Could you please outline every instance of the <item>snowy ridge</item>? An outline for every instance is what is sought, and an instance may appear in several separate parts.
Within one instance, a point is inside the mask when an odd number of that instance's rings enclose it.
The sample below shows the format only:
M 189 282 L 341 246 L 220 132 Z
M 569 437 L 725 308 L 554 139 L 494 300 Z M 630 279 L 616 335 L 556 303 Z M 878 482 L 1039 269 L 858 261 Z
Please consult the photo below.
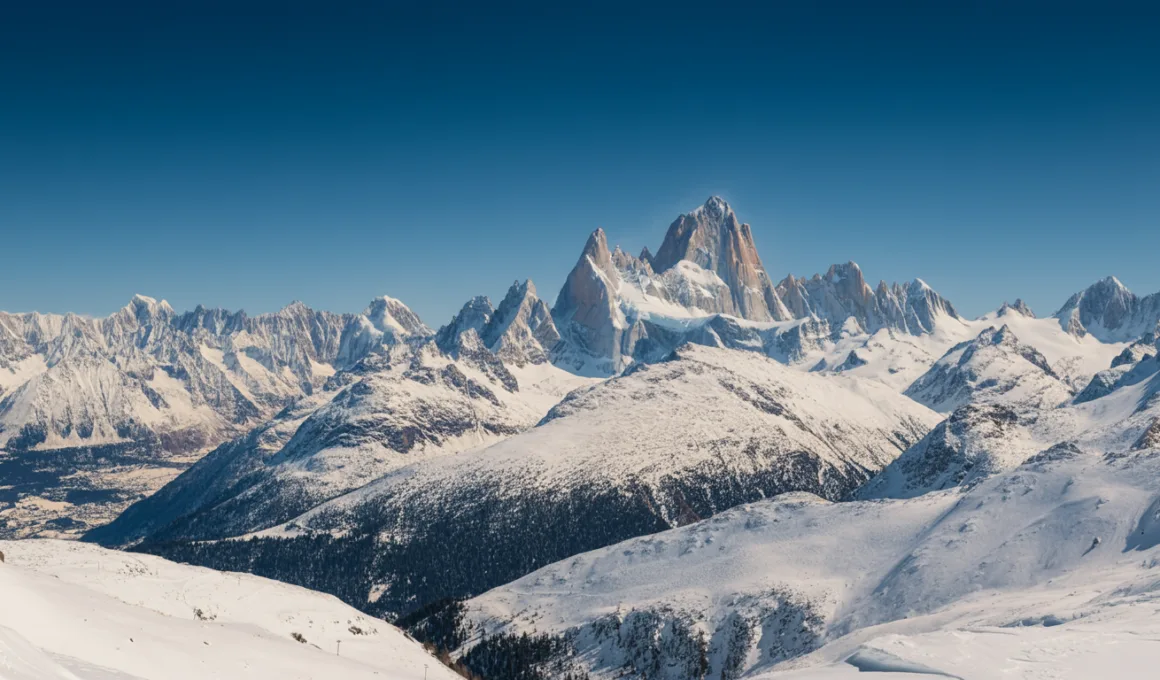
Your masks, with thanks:
M 254 423 L 291 400 L 320 386 L 338 368 L 352 364 L 376 348 L 432 333 L 398 300 L 385 297 L 375 300 L 361 316 L 316 312 L 297 302 L 276 313 L 256 316 L 200 307 L 179 315 L 165 302 L 138 295 L 123 310 L 101 320 L 72 315 L 0 314 L 0 375 L 6 376 L 0 384 L 0 444 L 14 450 L 115 443 L 152 434 L 170 434 L 164 448 L 178 453 L 211 445 L 239 427 Z

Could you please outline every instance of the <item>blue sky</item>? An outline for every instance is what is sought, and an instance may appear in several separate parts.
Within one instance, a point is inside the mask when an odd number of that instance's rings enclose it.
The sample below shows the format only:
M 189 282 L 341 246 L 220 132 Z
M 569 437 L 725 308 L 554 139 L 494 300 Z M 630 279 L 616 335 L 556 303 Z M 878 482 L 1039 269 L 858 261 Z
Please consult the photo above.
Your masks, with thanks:
M 0 309 L 110 313 L 138 292 L 167 299 L 180 310 L 201 303 L 262 313 L 299 299 L 318 307 L 352 312 L 380 293 L 402 298 L 432 325 L 443 323 L 469 296 L 483 293 L 498 299 L 513 279 L 531 277 L 551 301 L 591 231 L 599 225 L 628 250 L 657 246 L 674 217 L 721 193 L 750 224 L 771 276 L 810 274 L 853 258 L 872 281 L 923 278 L 972 316 L 1021 295 L 1040 313 L 1051 313 L 1070 293 L 1112 273 L 1140 294 L 1160 290 L 1160 104 L 1158 14 L 1145 3 L 954 2 L 678 3 L 563 7 L 402 2 L 354 3 L 222 2 L 114 3 L 4 3 L 0 19 Z

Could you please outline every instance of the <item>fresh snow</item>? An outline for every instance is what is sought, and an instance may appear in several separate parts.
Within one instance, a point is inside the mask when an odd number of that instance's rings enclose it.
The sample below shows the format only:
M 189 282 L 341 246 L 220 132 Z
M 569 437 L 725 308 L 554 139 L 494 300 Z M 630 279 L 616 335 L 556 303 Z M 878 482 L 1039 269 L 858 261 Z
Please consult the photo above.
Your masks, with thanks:
M 225 573 L 173 563 L 156 557 L 112 551 L 76 542 L 31 540 L 0 543 L 6 561 L 0 564 L 0 676 L 7 680 L 201 680 L 205 678 L 268 678 L 272 680 L 338 678 L 380 678 L 452 680 L 458 677 L 392 625 L 365 615 L 330 596 L 245 574 Z

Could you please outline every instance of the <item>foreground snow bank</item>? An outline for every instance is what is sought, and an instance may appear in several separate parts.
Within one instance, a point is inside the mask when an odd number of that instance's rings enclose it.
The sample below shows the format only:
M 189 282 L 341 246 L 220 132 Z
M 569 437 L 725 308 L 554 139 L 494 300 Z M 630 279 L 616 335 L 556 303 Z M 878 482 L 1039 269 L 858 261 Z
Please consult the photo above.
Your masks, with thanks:
M 256 577 L 176 564 L 153 556 L 131 554 L 63 541 L 0 542 L 6 560 L 0 567 L 0 678 L 18 680 L 51 678 L 92 680 L 240 678 L 300 679 L 345 678 L 424 678 L 449 680 L 458 677 L 392 625 L 366 616 L 330 596 Z

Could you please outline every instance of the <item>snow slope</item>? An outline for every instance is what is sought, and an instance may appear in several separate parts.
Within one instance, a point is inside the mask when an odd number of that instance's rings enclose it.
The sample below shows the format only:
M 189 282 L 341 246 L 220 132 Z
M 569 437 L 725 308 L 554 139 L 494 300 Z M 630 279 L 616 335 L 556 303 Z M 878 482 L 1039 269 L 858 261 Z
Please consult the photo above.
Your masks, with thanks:
M 248 575 L 222 573 L 72 542 L 30 540 L 0 543 L 6 561 L 0 564 L 0 587 L 5 605 L 0 608 L 0 676 L 8 680 L 169 680 L 219 678 L 321 679 L 326 678 L 392 678 L 418 680 L 425 677 L 449 680 L 458 677 L 393 626 L 367 616 L 326 595 Z

